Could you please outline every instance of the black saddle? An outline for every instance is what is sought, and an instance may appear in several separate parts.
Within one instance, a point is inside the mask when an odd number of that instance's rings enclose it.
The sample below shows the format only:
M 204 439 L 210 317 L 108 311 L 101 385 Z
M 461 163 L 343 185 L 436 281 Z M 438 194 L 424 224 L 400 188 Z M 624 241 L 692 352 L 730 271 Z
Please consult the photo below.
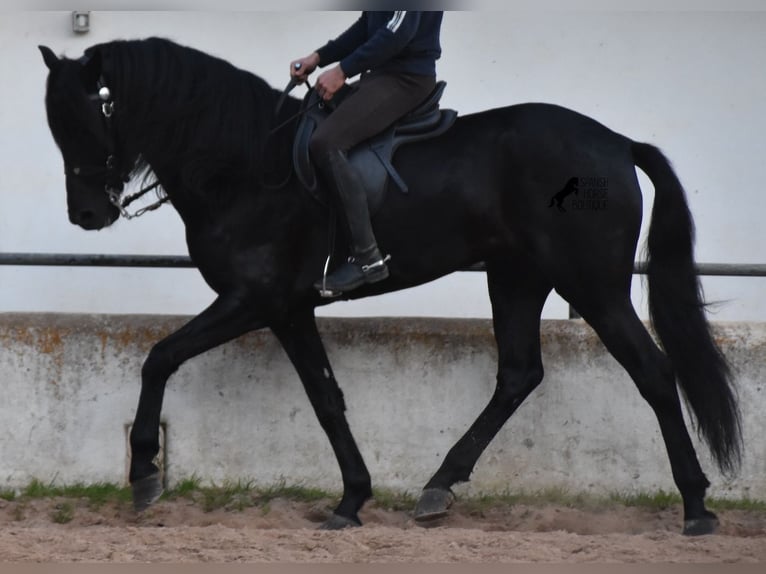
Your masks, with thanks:
M 394 154 L 399 147 L 408 143 L 420 141 L 443 134 L 454 122 L 457 116 L 457 111 L 439 108 L 439 101 L 446 85 L 445 81 L 439 81 L 430 95 L 415 109 L 402 118 L 388 129 L 353 148 L 348 154 L 349 161 L 354 165 L 362 178 L 367 192 L 370 212 L 374 212 L 382 200 L 390 178 L 403 193 L 408 193 L 408 186 L 397 171 L 392 162 Z M 298 126 L 293 148 L 293 161 L 295 172 L 299 180 L 318 201 L 326 204 L 326 199 L 319 190 L 315 168 L 310 156 L 309 144 L 312 135 L 318 124 L 327 117 L 335 106 L 324 102 L 312 88 L 304 99 L 305 112 Z

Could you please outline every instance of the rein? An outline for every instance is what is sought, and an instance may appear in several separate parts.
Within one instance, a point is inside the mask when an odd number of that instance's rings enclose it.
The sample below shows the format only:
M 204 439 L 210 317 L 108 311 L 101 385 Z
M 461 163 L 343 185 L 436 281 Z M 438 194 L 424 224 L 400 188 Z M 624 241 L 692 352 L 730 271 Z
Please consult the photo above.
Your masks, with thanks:
M 292 77 L 291 79 L 281 94 L 275 107 L 274 116 L 275 120 L 277 119 L 286 99 L 289 94 L 298 84 Z M 302 104 L 299 111 L 292 115 L 287 119 L 276 126 L 271 128 L 268 135 L 272 135 L 283 128 L 287 125 L 307 112 L 310 107 L 304 107 Z M 308 90 L 311 90 L 311 86 L 307 78 L 305 82 Z
M 322 280 L 322 287 L 319 292 L 322 297 L 330 297 L 335 294 L 326 288 L 326 281 L 335 248 L 336 241 L 337 219 L 337 211 L 331 207 L 329 211 L 327 255 L 323 269 Z M 298 118 L 304 115 L 315 106 L 321 107 L 327 104 L 320 100 L 307 105 L 305 97 L 301 105 L 299 111 L 291 115 L 288 119 L 271 128 L 267 135 L 267 139 L 274 134 Z M 288 95 L 299 83 L 293 78 L 291 79 L 281 94 L 275 107 L 274 114 L 275 122 L 278 117 L 284 103 Z M 260 185 L 272 189 L 279 189 L 285 186 L 290 180 L 294 174 L 294 167 L 291 168 L 287 176 L 280 184 L 276 186 L 268 184 L 262 181 Z M 309 91 L 312 88 L 307 78 L 305 82 Z
M 266 139 L 267 144 L 269 138 L 282 129 L 307 113 L 316 103 L 307 106 L 304 99 L 298 111 L 277 125 L 269 129 Z M 273 113 L 274 122 L 278 120 L 280 112 L 288 95 L 299 83 L 292 77 L 282 92 L 278 100 Z M 279 184 L 271 184 L 261 180 L 261 186 L 268 189 L 280 189 L 287 185 L 294 174 L 294 169 L 291 164 L 288 174 Z M 305 82 L 308 90 L 311 90 L 311 86 L 307 78 Z M 261 155 L 265 156 L 265 151 L 266 145 Z
M 331 297 L 335 294 L 325 286 L 336 244 L 337 216 L 336 209 L 330 208 L 329 211 L 327 255 L 323 268 L 322 281 L 322 286 L 319 292 L 322 297 Z M 292 115 L 286 120 L 271 129 L 268 134 L 267 138 L 298 118 L 304 115 L 315 106 L 322 107 L 327 104 L 320 99 L 311 104 L 306 104 L 305 97 L 298 112 Z M 274 111 L 274 118 L 277 119 L 288 94 L 299 84 L 293 77 L 281 94 Z M 283 187 L 288 183 L 294 173 L 294 168 L 291 168 L 289 174 L 279 186 L 271 186 L 263 182 L 262 185 L 275 189 Z M 305 82 L 309 91 L 312 88 L 307 78 Z M 299 69 L 299 65 L 296 65 L 296 69 Z

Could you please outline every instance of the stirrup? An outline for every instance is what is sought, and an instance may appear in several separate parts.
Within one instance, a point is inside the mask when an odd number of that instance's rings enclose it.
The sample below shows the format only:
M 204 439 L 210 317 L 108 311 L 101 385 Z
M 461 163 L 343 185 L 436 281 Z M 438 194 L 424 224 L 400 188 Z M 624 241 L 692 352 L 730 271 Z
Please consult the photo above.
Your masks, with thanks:
M 331 290 L 327 289 L 326 284 L 330 262 L 331 260 L 331 254 L 328 254 L 324 267 L 323 271 L 322 282 L 322 287 L 319 291 L 320 297 L 325 298 L 333 298 L 338 296 L 342 293 L 337 293 Z

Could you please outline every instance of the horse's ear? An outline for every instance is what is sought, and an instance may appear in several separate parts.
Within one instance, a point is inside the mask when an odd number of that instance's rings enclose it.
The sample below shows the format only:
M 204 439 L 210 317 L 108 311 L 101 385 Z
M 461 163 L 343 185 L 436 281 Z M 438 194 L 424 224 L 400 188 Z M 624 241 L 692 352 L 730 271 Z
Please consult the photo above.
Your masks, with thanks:
M 47 67 L 52 71 L 58 68 L 60 64 L 60 60 L 54 53 L 51 49 L 46 46 L 40 45 L 38 47 L 42 54 L 43 59 Z
M 92 89 L 96 85 L 101 73 L 102 64 L 100 51 L 90 48 L 85 51 L 83 56 L 78 59 L 78 63 L 82 65 L 81 74 L 84 84 L 88 89 Z

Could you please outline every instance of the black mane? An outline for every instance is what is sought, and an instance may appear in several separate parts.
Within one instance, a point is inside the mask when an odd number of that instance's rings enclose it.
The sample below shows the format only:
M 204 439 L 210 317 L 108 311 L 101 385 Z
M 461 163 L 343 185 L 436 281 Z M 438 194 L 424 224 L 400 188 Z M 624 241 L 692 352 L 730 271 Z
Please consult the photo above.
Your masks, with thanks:
M 112 91 L 116 108 L 115 125 L 126 148 L 121 152 L 135 163 L 132 174 L 155 172 L 161 180 L 165 166 L 172 166 L 173 171 L 182 166 L 180 183 L 186 192 L 228 194 L 236 190 L 253 189 L 261 179 L 269 179 L 268 172 L 286 173 L 290 165 L 274 158 L 287 158 L 289 154 L 280 153 L 293 133 L 289 126 L 270 137 L 269 130 L 276 121 L 273 114 L 279 93 L 254 74 L 237 68 L 224 60 L 162 38 L 150 38 L 143 40 L 120 40 L 93 46 L 85 54 L 100 61 L 104 80 Z M 297 106 L 297 101 L 290 99 L 288 110 Z

